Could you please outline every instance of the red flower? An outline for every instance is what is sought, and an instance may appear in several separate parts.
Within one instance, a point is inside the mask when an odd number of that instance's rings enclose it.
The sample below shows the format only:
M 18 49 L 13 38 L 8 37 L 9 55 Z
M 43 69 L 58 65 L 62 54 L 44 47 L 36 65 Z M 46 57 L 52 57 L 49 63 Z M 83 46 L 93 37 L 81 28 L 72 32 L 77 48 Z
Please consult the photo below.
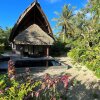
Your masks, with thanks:
M 13 78 L 15 78 L 15 72 L 17 72 L 15 70 L 14 64 L 13 61 L 11 60 L 8 61 L 8 77 L 11 78 L 13 76 Z M 14 76 L 13 75 L 14 75 Z
M 67 89 L 68 85 L 68 80 L 69 76 L 65 75 L 61 77 L 61 81 L 63 82 L 65 88 Z
M 51 78 L 49 74 L 47 72 L 44 77 L 45 80 L 47 80 Z

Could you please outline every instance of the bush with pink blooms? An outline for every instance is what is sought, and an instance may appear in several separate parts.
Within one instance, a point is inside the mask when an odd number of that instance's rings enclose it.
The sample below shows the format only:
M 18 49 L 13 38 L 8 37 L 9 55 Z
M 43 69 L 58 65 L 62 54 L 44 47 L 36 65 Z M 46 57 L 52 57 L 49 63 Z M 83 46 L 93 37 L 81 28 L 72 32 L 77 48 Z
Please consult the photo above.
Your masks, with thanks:
M 15 71 L 14 65 L 12 61 L 9 61 L 8 68 L 8 74 L 2 75 L 0 75 L 0 100 L 67 100 L 67 94 L 68 84 L 68 80 L 69 76 L 65 74 L 66 75 L 56 76 L 50 76 L 48 73 L 44 75 L 41 79 L 35 79 L 34 80 L 33 75 L 29 74 L 31 73 L 30 68 L 26 68 L 24 74 L 16 74 Z
M 65 100 L 67 99 L 67 95 L 68 81 L 68 77 L 69 76 L 65 75 L 58 77 L 52 77 L 48 74 L 45 74 L 43 79 L 37 80 L 39 79 L 35 80 L 31 78 L 33 77 L 28 75 L 24 76 L 23 75 L 24 79 L 20 74 L 20 76 L 16 76 L 16 79 L 14 79 L 12 77 L 11 81 L 7 75 L 1 75 L 0 79 L 3 81 L 0 81 L 0 100 Z M 17 79 L 20 78 L 19 82 Z

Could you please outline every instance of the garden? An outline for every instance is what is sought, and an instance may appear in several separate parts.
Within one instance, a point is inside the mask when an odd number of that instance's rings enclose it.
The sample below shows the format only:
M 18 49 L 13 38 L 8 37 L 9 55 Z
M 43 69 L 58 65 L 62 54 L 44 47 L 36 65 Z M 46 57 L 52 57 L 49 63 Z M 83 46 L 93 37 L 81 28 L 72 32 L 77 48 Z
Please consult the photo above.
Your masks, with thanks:
M 82 100 L 82 99 L 87 100 L 95 100 L 93 99 L 99 100 L 99 93 L 100 91 L 99 80 L 96 79 L 96 77 L 94 77 L 92 73 L 87 70 L 74 65 L 73 68 L 65 69 L 67 68 L 51 68 L 53 69 L 48 68 L 44 70 L 43 68 L 41 72 L 40 70 L 33 72 L 30 67 L 29 69 L 28 67 L 23 70 L 23 73 L 18 73 L 16 69 L 12 60 L 11 59 L 8 63 L 8 73 L 6 74 L 0 74 L 0 100 L 75 100 L 79 100 L 79 98 Z M 70 59 L 66 59 L 67 61 Z M 90 76 L 90 80 L 88 79 Z M 64 58 L 65 60 L 65 57 Z M 20 69 L 21 71 L 21 68 Z M 89 74 L 86 74 L 87 73 Z M 85 82 L 87 83 L 84 83 Z
M 10 60 L 8 63 L 8 74 L 0 75 L 0 100 L 67 100 L 67 93 L 68 87 L 69 75 L 65 74 L 61 76 L 58 77 L 58 76 L 53 77 L 51 76 L 47 73 L 44 75 L 42 79 L 34 79 L 32 74 L 31 76 L 31 72 L 30 68 L 25 68 L 25 73 L 23 74 L 17 74 L 15 69 L 13 61 Z
M 50 55 L 54 57 L 59 57 L 55 59 L 61 60 L 71 66 L 71 68 L 67 69 L 52 69 L 52 70 L 48 68 L 47 69 L 42 71 L 42 72 L 39 71 L 35 74 L 34 75 L 30 68 L 25 68 L 24 73 L 22 73 L 18 74 L 14 66 L 13 60 L 12 62 L 11 59 L 8 63 L 8 71 L 5 75 L 0 73 L 0 100 L 100 100 L 100 47 L 100 1 L 98 0 L 89 0 L 86 6 L 79 11 L 75 13 L 75 8 L 70 6 L 70 5 L 65 4 L 62 9 L 61 13 L 55 12 L 58 17 L 53 19 L 53 21 L 56 21 L 56 29 L 60 30 L 56 33 L 55 38 L 55 42 L 50 51 Z M 8 52 L 8 51 L 12 52 L 10 46 L 9 41 L 8 41 L 11 30 L 10 28 L 2 29 L 0 26 L 0 57 L 4 52 Z M 54 75 L 51 74 L 54 73 Z
M 75 8 L 65 4 L 63 8 L 61 13 L 56 12 L 56 15 L 59 17 L 52 19 L 57 22 L 56 28 L 58 28 L 60 30 L 56 36 L 55 37 L 57 42 L 56 42 L 54 47 L 53 50 L 57 48 L 58 51 L 59 49 L 58 56 L 62 54 L 62 51 L 64 55 L 66 53 L 67 56 L 72 58 L 75 62 L 81 63 L 83 65 L 88 66 L 86 67 L 92 71 L 93 71 L 94 75 L 96 75 L 99 79 L 100 77 L 100 1 L 98 0 L 89 0 L 85 7 L 80 10 L 76 12 L 75 9 Z

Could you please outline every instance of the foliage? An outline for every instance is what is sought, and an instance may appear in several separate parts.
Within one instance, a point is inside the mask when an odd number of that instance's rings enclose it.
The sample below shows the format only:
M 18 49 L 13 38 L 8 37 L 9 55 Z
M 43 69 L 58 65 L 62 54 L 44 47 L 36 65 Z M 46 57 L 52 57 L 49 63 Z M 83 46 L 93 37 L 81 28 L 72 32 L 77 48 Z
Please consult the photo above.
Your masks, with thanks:
M 66 100 L 67 98 L 68 81 L 69 76 L 67 75 L 66 74 L 59 77 L 52 77 L 48 74 L 45 74 L 43 78 L 44 79 L 33 79 L 33 75 L 31 75 L 31 73 L 30 68 L 26 68 L 25 71 L 25 73 L 21 74 L 15 74 L 15 71 L 12 71 L 12 67 L 14 69 L 13 63 L 10 59 L 9 64 L 8 76 L 7 74 L 3 75 L 0 75 L 0 100 L 61 100 L 59 99 Z
M 15 79 L 15 75 L 16 73 L 14 65 L 14 62 L 11 60 L 9 60 L 8 63 L 8 75 L 9 79 L 13 79 L 11 78 Z M 12 78 L 12 76 L 13 76 L 13 77 Z
M 12 79 L 14 80 L 9 80 L 9 79 L 6 75 L 2 76 L 0 75 L 0 79 L 2 77 L 2 79 L 0 83 L 0 87 L 3 87 L 1 88 L 0 89 L 0 100 L 23 100 L 23 99 L 27 100 L 31 99 L 30 100 L 32 99 L 37 100 L 48 100 L 46 99 L 50 100 L 50 99 L 54 100 L 58 100 L 62 97 L 63 93 L 62 95 L 61 91 L 56 90 L 58 89 L 58 86 L 61 82 L 62 86 L 64 84 L 65 89 L 65 93 L 67 88 L 68 82 L 68 76 L 65 75 L 60 78 L 61 77 L 57 78 L 58 77 L 54 78 L 52 78 L 48 75 L 50 74 L 46 74 L 44 78 L 45 79 L 41 81 L 40 79 L 40 81 L 38 80 L 36 81 L 31 79 L 31 77 L 29 80 L 29 76 L 24 78 L 27 80 L 22 81 L 24 82 L 19 81 Z M 66 98 L 66 95 L 64 95 L 63 98 Z M 62 99 L 65 100 L 67 99 Z
M 50 53 L 50 55 L 58 57 L 57 56 L 65 55 L 64 54 L 66 51 L 65 45 L 67 44 L 57 40 L 51 48 Z
M 65 35 L 68 39 L 74 32 L 74 30 L 72 26 L 73 26 L 72 22 L 73 12 L 72 14 L 73 10 L 73 7 L 71 10 L 69 9 L 70 5 L 64 5 L 63 10 L 62 8 L 62 13 L 61 14 L 56 12 L 55 12 L 57 16 L 58 14 L 59 18 L 55 18 L 52 20 L 57 21 L 57 23 L 56 27 L 59 27 L 61 30 L 59 33 L 63 35 L 63 39 L 62 37 L 64 43 L 65 39 Z
M 24 83 L 21 83 L 13 79 L 14 80 L 9 80 L 9 78 L 5 75 L 1 77 L 3 78 L 2 79 L 0 83 L 0 87 L 3 87 L 1 88 L 0 89 L 0 100 L 22 100 L 23 99 L 25 95 L 27 95 L 29 91 L 32 91 L 32 89 L 40 84 L 40 82 L 35 82 L 35 83 L 31 85 L 32 84 L 28 82 Z
M 2 52 L 4 50 L 9 49 L 9 42 L 8 41 L 11 30 L 11 28 L 6 28 L 5 30 L 1 28 L 0 29 L 0 52 Z
M 66 33 L 64 34 L 68 34 L 70 35 L 68 36 L 65 35 L 65 39 L 64 42 L 71 47 L 71 49 L 69 53 L 67 55 L 74 59 L 76 61 L 85 64 L 88 68 L 94 72 L 96 76 L 100 78 L 100 1 L 98 0 L 89 0 L 89 1 L 85 7 L 86 8 L 81 9 L 78 13 L 74 15 L 74 12 L 66 5 L 68 7 L 67 9 L 64 5 L 61 15 L 59 15 L 59 16 L 57 24 L 66 20 L 67 21 L 72 23 L 70 23 L 71 27 L 66 29 L 68 30 L 64 32 Z M 67 19 L 69 14 L 69 12 L 73 12 L 71 14 L 71 18 Z M 63 24 L 60 24 L 60 28 L 62 25 L 61 31 L 63 28 Z M 64 13 L 63 16 L 65 17 L 61 18 L 62 13 Z M 59 34 L 59 38 L 63 40 L 63 39 Z M 69 31 L 71 33 L 73 34 L 69 34 Z M 62 20 L 63 21 L 58 21 L 60 20 Z M 73 31 L 74 28 L 74 33 Z M 65 16 L 66 15 L 68 16 Z M 87 16 L 88 15 L 90 16 Z
M 3 53 L 4 49 L 4 44 L 0 44 L 0 54 Z

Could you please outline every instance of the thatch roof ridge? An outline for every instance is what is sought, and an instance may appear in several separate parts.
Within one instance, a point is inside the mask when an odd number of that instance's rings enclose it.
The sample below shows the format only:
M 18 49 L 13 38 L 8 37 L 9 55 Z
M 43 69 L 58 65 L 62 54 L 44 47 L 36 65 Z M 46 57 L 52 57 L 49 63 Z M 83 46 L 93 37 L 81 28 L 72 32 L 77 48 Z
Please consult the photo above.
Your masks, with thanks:
M 55 40 L 51 37 L 38 26 L 39 25 L 34 24 L 30 26 L 28 28 L 22 32 L 17 36 L 16 36 L 14 40 L 15 42 L 15 44 L 23 44 L 36 45 L 52 45 L 54 41 Z

